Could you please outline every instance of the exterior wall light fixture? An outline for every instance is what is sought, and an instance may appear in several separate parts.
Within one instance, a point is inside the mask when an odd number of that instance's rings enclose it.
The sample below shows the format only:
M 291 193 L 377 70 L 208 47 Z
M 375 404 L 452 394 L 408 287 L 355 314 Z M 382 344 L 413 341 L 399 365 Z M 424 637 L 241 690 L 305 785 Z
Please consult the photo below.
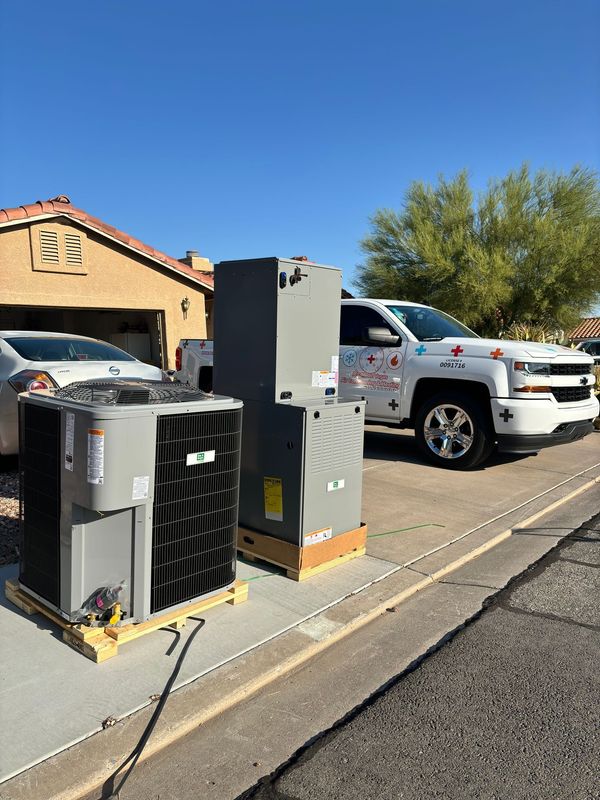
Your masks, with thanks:
M 191 303 L 191 302 L 187 296 L 185 296 L 181 301 L 181 307 L 183 314 L 183 318 L 186 319 L 187 317 L 187 313 L 190 307 Z

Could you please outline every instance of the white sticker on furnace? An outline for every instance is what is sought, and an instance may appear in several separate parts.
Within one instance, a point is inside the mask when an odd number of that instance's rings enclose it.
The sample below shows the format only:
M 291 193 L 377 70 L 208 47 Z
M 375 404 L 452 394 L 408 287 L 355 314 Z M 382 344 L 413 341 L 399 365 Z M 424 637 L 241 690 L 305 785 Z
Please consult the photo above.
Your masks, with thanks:
M 342 489 L 345 487 L 345 479 L 338 479 L 340 480 L 335 480 L 327 483 L 327 491 L 330 492 Z
M 87 479 L 88 483 L 99 485 L 104 484 L 104 430 L 100 429 L 88 429 L 87 475 Z
M 73 471 L 74 434 L 74 428 L 75 416 L 73 412 L 66 412 L 65 437 L 65 446 L 64 465 L 66 470 Z
M 334 355 L 336 356 L 331 356 L 331 373 L 335 374 L 336 386 L 339 381 L 339 355 Z
M 331 527 L 327 528 L 321 529 L 305 536 L 304 539 L 304 546 L 307 546 L 319 543 L 328 539 L 332 538 L 332 528 Z
M 187 454 L 186 461 L 186 465 L 189 466 L 202 463 L 214 462 L 215 458 L 216 450 L 210 450 L 212 451 L 207 451 Z
M 326 371 L 312 371 L 312 387 L 325 388 L 335 388 L 337 384 L 337 373 L 324 370 Z
M 132 500 L 147 499 L 149 491 L 149 476 L 134 476 L 133 479 L 132 496 Z

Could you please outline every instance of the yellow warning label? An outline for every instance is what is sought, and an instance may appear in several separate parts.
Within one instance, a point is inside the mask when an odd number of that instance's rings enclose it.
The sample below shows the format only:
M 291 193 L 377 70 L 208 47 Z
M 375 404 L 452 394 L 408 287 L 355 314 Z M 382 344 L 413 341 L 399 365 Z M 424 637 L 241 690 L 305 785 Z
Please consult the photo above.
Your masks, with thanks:
M 269 520 L 279 521 L 283 521 L 282 479 L 271 477 L 264 477 L 264 496 L 265 518 Z

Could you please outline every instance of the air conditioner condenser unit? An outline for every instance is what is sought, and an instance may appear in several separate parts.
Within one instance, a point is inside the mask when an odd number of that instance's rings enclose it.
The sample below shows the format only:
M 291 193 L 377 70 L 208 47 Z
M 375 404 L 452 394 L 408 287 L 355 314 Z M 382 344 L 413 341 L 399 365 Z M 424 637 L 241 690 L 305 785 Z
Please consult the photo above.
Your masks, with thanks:
M 228 397 L 210 396 L 184 385 L 133 380 L 75 383 L 55 392 L 36 392 L 19 395 L 21 519 L 20 587 L 71 622 L 81 622 L 83 616 L 96 624 L 140 622 L 182 607 L 231 587 L 235 581 L 241 437 L 242 402 Z M 119 601 L 117 621 L 110 607 L 117 596 Z

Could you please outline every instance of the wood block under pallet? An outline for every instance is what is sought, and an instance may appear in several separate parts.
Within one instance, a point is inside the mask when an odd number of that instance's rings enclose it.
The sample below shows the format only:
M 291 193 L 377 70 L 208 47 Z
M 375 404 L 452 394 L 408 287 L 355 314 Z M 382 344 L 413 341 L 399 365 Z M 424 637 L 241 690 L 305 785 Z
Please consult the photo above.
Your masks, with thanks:
M 40 613 L 63 629 L 63 641 L 94 662 L 99 663 L 117 655 L 119 645 L 166 626 L 181 628 L 187 619 L 223 603 L 235 605 L 248 599 L 248 583 L 238 580 L 231 588 L 211 597 L 186 606 L 182 609 L 173 610 L 142 623 L 135 623 L 121 626 L 93 627 L 70 623 L 19 588 L 17 581 L 7 580 L 5 584 L 5 597 L 29 615 Z
M 248 583 L 238 580 L 231 589 L 214 596 L 177 610 L 172 611 L 144 622 L 120 626 L 113 626 L 105 629 L 106 634 L 111 637 L 119 644 L 133 640 L 152 631 L 166 626 L 181 627 L 190 616 L 194 616 L 216 606 L 226 603 L 234 605 L 246 601 L 248 596 Z
M 335 567 L 352 559 L 364 555 L 366 551 L 367 525 L 363 524 L 358 528 L 309 546 L 300 547 L 276 538 L 240 527 L 238 531 L 238 550 L 249 560 L 261 560 L 280 567 L 286 570 L 287 577 L 297 581 L 301 581 Z

